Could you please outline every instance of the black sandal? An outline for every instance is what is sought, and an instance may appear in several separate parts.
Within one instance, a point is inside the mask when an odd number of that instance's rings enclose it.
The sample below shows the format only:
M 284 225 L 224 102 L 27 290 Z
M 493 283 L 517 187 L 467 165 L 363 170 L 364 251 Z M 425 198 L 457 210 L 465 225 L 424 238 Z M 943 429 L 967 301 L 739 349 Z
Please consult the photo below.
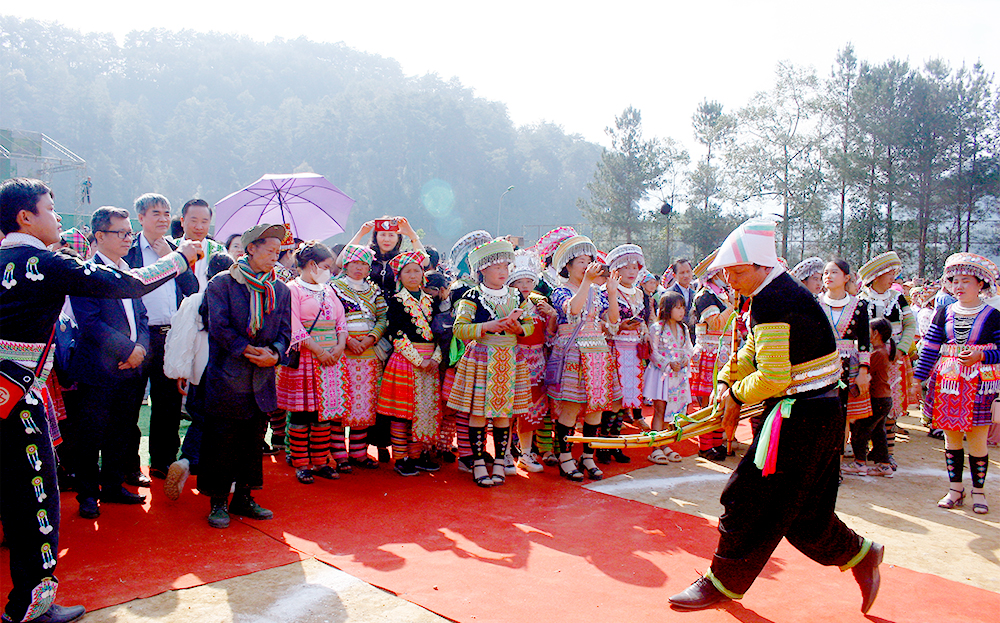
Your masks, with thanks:
M 579 471 L 577 462 L 572 457 L 559 462 L 559 471 L 562 476 L 573 482 L 582 482 L 584 479 L 584 474 Z M 562 466 L 568 463 L 574 467 L 571 471 L 565 471 Z
M 367 469 L 377 469 L 379 466 L 379 462 L 370 457 L 371 456 L 366 456 L 360 459 L 350 458 L 348 462 L 352 465 Z
M 308 469 L 301 469 L 296 469 L 296 477 L 300 483 L 305 484 L 314 484 L 314 477 L 312 471 Z
M 475 465 L 472 467 L 474 483 L 483 488 L 490 488 L 494 486 L 493 477 L 485 465 Z M 479 477 L 475 476 L 475 469 L 481 466 L 486 471 L 485 475 Z
M 493 473 L 491 477 L 493 486 L 497 486 L 505 484 L 505 477 L 504 464 L 501 462 L 495 462 L 493 466 Z M 496 472 L 499 470 L 499 473 Z
M 603 479 L 603 471 L 594 464 L 592 468 L 586 465 L 586 461 L 589 460 L 593 465 L 593 455 L 581 455 L 579 463 L 580 466 L 583 470 L 588 478 L 595 481 Z

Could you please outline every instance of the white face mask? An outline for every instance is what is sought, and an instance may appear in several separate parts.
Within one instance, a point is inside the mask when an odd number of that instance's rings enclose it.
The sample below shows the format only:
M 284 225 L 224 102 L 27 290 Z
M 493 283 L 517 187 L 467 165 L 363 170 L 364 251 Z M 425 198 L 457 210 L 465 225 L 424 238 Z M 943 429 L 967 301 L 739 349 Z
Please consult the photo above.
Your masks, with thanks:
M 319 284 L 326 284 L 330 279 L 331 275 L 331 271 L 327 269 L 320 269 L 318 268 L 314 274 L 315 281 Z

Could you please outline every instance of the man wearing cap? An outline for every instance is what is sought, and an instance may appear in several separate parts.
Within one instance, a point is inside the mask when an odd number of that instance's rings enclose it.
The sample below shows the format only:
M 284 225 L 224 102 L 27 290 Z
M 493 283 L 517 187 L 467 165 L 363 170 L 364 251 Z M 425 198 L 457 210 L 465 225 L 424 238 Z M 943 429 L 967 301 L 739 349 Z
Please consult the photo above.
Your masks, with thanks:
M 835 514 L 840 458 L 845 420 L 840 409 L 838 390 L 841 367 L 831 326 L 815 298 L 791 278 L 777 261 L 774 244 L 774 222 L 751 220 L 737 228 L 725 241 L 708 270 L 723 268 L 728 282 L 738 294 L 750 297 L 749 335 L 736 360 L 720 369 L 715 399 L 723 411 L 723 426 L 731 439 L 743 404 L 764 403 L 766 418 L 720 496 L 725 510 L 719 522 L 720 541 L 708 572 L 686 590 L 668 599 L 675 608 L 690 610 L 703 609 L 717 603 L 743 597 L 783 538 L 818 563 L 852 570 L 862 590 L 862 611 L 867 613 L 877 595 L 883 547 L 854 533 Z
M 204 374 L 205 396 L 205 425 L 198 487 L 211 501 L 210 525 L 217 528 L 229 527 L 230 513 L 257 519 L 271 519 L 272 512 L 259 506 L 250 492 L 263 487 L 262 450 L 266 414 L 278 409 L 274 367 L 286 353 L 291 340 L 291 296 L 287 286 L 278 280 L 274 270 L 285 233 L 285 226 L 260 224 L 244 233 L 242 239 L 246 254 L 225 273 L 220 273 L 207 284 L 204 304 L 208 306 L 209 360 Z M 236 493 L 230 506 L 228 497 L 234 484 Z

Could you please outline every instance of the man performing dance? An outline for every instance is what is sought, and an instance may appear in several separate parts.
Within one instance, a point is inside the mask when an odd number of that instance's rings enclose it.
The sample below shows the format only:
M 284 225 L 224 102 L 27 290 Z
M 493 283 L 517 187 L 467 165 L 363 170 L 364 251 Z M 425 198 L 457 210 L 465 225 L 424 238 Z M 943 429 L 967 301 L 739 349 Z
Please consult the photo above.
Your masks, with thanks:
M 55 212 L 51 190 L 39 180 L 16 178 L 0 183 L 0 228 L 5 236 L 0 246 L 0 263 L 4 274 L 0 289 L 0 368 L 5 376 L 0 391 L 0 477 L 3 483 L 0 511 L 4 533 L 10 548 L 11 589 L 1 619 L 5 623 L 28 621 L 67 623 L 85 614 L 82 606 L 66 608 L 53 603 L 58 585 L 54 573 L 57 561 L 60 511 L 55 457 L 41 394 L 52 365 L 51 343 L 54 326 L 67 295 L 100 298 L 137 298 L 184 272 L 200 250 L 199 244 L 188 241 L 147 268 L 126 272 L 47 250 L 60 241 L 60 216 Z M 23 395 L 15 390 L 15 385 L 27 391 Z
M 720 540 L 709 571 L 682 592 L 668 599 L 678 609 L 699 610 L 720 602 L 741 598 L 757 577 L 782 538 L 819 563 L 852 570 L 862 592 L 862 612 L 867 613 L 878 593 L 883 546 L 857 535 L 836 516 L 835 509 L 845 422 L 837 394 L 841 368 L 832 328 L 814 296 L 785 272 L 776 258 L 773 222 L 750 220 L 733 231 L 724 242 L 709 270 L 724 269 L 727 281 L 737 293 L 750 297 L 749 337 L 739 353 L 734 375 L 729 364 L 721 367 L 715 394 L 723 409 L 723 427 L 731 439 L 737 425 L 741 404 L 765 403 L 766 420 L 755 423 L 754 440 L 722 492 L 721 502 L 726 509 L 719 522 Z

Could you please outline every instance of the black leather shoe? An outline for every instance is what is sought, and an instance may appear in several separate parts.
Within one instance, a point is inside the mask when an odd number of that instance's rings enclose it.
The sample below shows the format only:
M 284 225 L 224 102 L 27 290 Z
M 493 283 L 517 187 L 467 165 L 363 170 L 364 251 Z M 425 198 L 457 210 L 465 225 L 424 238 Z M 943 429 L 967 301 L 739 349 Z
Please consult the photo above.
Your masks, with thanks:
M 676 608 L 687 610 L 701 610 L 722 602 L 730 601 L 729 597 L 720 592 L 708 578 L 702 577 L 697 580 L 684 591 L 670 597 L 669 602 Z
M 85 614 L 85 608 L 81 606 L 64 607 L 53 603 L 46 612 L 33 620 L 40 623 L 67 623 L 77 620 Z
M 143 504 L 146 500 L 146 496 L 132 493 L 123 487 L 120 487 L 118 491 L 114 491 L 109 493 L 102 492 L 101 497 L 101 501 L 105 503 L 113 503 L 133 505 Z
M 631 462 L 631 457 L 625 454 L 623 450 L 617 448 L 611 450 L 610 453 L 611 456 L 617 463 L 626 464 Z
M 100 511 L 98 501 L 93 498 L 84 498 L 79 505 L 79 514 L 82 518 L 89 519 L 97 519 L 100 515 Z
M 147 488 L 151 486 L 152 482 L 151 479 L 140 471 L 128 475 L 125 479 L 125 484 L 136 487 L 143 487 Z
M 851 570 L 861 590 L 862 596 L 861 612 L 866 614 L 872 606 L 877 596 L 880 585 L 880 577 L 879 566 L 882 561 L 884 552 L 884 546 L 873 542 L 866 556 Z

